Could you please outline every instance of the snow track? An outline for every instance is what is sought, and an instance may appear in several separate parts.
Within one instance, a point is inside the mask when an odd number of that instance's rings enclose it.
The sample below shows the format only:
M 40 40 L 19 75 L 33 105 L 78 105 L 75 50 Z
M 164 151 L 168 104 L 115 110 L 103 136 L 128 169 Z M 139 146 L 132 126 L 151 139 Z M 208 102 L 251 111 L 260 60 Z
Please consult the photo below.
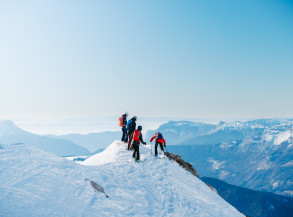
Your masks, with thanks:
M 116 141 L 103 152 L 93 156 L 79 165 L 75 163 L 45 152 L 33 147 L 23 146 L 13 147 L 0 150 L 0 183 L 0 217 L 19 216 L 25 217 L 30 216 L 128 216 L 223 216 L 242 216 L 236 209 L 227 203 L 196 177 L 183 169 L 175 162 L 171 162 L 166 158 L 158 160 L 151 154 L 150 146 L 140 146 L 141 158 L 146 160 L 139 163 L 126 163 L 132 156 L 132 151 L 126 151 L 126 144 Z M 94 190 L 86 178 L 95 182 L 103 187 L 109 198 L 107 198 L 101 193 Z

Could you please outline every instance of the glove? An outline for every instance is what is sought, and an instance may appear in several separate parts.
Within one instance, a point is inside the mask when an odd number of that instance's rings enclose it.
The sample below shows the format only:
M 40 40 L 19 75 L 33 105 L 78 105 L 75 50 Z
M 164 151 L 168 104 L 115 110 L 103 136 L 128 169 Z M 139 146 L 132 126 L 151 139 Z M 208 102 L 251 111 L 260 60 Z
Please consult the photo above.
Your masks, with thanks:
M 166 147 L 166 145 L 163 146 Z
M 144 145 L 146 145 L 146 142 L 143 142 Z

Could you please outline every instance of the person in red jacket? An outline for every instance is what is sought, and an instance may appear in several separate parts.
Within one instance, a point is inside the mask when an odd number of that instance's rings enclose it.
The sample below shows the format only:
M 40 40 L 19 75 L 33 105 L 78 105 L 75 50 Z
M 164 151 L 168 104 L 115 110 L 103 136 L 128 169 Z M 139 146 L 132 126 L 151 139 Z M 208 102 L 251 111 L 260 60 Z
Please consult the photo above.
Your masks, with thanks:
M 157 148 L 158 144 L 159 144 L 162 151 L 164 151 L 163 146 L 163 144 L 165 148 L 166 147 L 166 143 L 164 138 L 163 137 L 162 133 L 158 132 L 151 138 L 150 142 L 154 141 L 152 140 L 156 138 L 155 143 L 155 156 L 157 156 L 158 152 L 157 153 Z
M 145 146 L 146 144 L 147 143 L 143 141 L 142 134 L 141 132 L 142 128 L 141 126 L 138 126 L 137 130 L 134 131 L 132 139 L 133 140 L 132 145 L 134 150 L 133 155 L 133 159 L 134 157 L 136 161 L 138 162 L 140 161 L 139 146 L 141 141 Z

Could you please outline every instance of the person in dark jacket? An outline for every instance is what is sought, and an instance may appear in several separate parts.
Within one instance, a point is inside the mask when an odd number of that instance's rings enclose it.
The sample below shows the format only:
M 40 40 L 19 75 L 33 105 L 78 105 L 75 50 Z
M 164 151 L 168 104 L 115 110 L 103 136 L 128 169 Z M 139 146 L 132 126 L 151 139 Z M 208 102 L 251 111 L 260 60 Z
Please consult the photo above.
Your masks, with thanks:
M 122 136 L 121 141 L 128 143 L 126 142 L 128 142 L 127 129 L 126 130 L 127 118 L 128 114 L 126 113 L 122 115 L 119 119 L 119 124 L 122 128 Z
M 155 155 L 156 157 L 158 153 L 157 149 L 157 146 L 160 145 L 161 151 L 164 151 L 163 146 L 163 144 L 165 148 L 166 147 L 166 143 L 165 140 L 160 132 L 158 132 L 151 138 L 150 142 L 154 141 L 152 140 L 156 138 L 155 143 Z
M 146 144 L 147 143 L 143 141 L 142 134 L 141 132 L 142 128 L 141 126 L 138 126 L 137 130 L 135 130 L 133 134 L 133 138 L 132 138 L 133 140 L 132 145 L 134 150 L 133 155 L 133 159 L 134 157 L 136 161 L 139 162 L 140 160 L 139 148 L 140 142 L 144 144 L 145 146 Z
M 136 129 L 136 122 L 137 118 L 135 115 L 134 117 L 130 119 L 127 123 L 127 124 L 126 128 L 127 126 L 128 141 L 128 145 L 127 150 L 130 150 L 131 146 L 131 142 L 133 134 Z

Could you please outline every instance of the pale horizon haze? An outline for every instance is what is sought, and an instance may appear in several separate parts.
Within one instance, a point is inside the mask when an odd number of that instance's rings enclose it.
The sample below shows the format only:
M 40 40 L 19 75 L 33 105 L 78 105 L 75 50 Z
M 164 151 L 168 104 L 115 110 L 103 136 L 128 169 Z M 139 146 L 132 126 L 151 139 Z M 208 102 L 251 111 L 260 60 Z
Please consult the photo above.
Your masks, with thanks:
M 0 5 L 0 120 L 45 120 L 59 120 L 90 117 L 117 117 L 125 112 L 140 117 L 162 117 L 194 119 L 208 119 L 212 118 L 225 119 L 234 118 L 245 119 L 293 117 L 293 2 L 289 0 L 276 1 L 272 0 L 174 1 L 136 1 L 132 0 L 120 1 L 34 1 L 9 1 L 1 0 Z

